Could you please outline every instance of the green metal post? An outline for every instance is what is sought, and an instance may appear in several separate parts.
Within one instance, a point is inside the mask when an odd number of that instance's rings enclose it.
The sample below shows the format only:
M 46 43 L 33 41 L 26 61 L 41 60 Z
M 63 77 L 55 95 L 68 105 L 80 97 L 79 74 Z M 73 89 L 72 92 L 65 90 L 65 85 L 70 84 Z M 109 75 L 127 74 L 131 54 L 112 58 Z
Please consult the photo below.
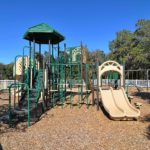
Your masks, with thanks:
M 70 63 L 70 92 L 71 90 L 70 97 L 70 108 L 72 108 L 72 65 Z
M 24 45 L 23 50 L 22 63 L 22 73 L 23 79 L 22 77 L 22 82 L 24 82 L 24 71 L 25 73 L 24 64 L 24 57 L 26 57 L 24 53 L 26 52 L 24 52 L 26 48 L 30 49 L 32 47 L 26 46 L 25 47 Z M 29 53 L 30 53 L 30 52 L 29 51 Z
M 11 126 L 11 85 L 9 88 L 9 103 L 8 107 L 9 119 L 9 126 Z
M 53 69 L 52 75 L 53 74 L 52 86 L 52 90 L 56 90 L 55 89 L 55 80 L 54 82 L 55 78 L 55 64 L 51 64 Z M 52 93 L 52 105 L 54 109 L 54 104 L 55 106 L 54 101 L 54 91 Z M 53 50 L 52 49 L 52 51 L 53 51 Z
M 18 104 L 19 102 L 19 83 L 18 85 Z
M 15 59 L 15 78 L 14 83 L 16 86 L 16 60 L 18 56 L 16 56 Z M 16 104 L 16 91 L 14 87 L 14 108 Z
M 22 57 L 22 59 L 24 58 L 20 55 L 17 55 L 15 58 L 15 78 L 14 83 L 16 86 L 16 62 L 18 57 Z M 14 108 L 16 105 L 16 89 L 14 87 Z
M 39 69 L 41 69 L 41 44 L 39 44 Z
M 88 80 L 88 68 L 89 68 L 88 64 L 85 65 L 86 73 L 86 107 L 88 110 L 88 83 L 89 85 Z
M 81 94 L 81 89 L 80 91 L 81 85 L 81 81 L 80 68 L 80 64 L 76 65 L 78 66 L 78 108 L 80 108 L 80 99 L 81 97 L 80 98 Z
M 26 85 L 27 89 L 27 94 L 28 106 L 28 128 L 30 125 L 30 100 L 29 93 L 30 95 L 29 91 L 29 87 L 27 86 Z
M 60 65 L 59 67 L 60 61 L 60 51 L 59 42 L 58 45 L 58 83 L 61 83 L 60 82 Z M 60 85 L 58 84 L 58 92 L 60 92 Z M 59 98 L 60 98 L 60 97 L 59 96 Z
M 45 58 L 43 56 L 43 88 L 42 92 L 43 96 L 43 101 L 45 102 L 46 108 L 47 106 L 47 99 L 45 99 Z
M 36 61 L 35 54 L 36 50 L 35 45 L 35 38 L 33 41 L 33 74 L 35 78 L 36 72 Z
M 54 57 L 54 48 L 52 43 L 52 57 Z
M 29 75 L 30 79 L 29 78 L 30 81 L 30 88 L 32 88 L 32 68 L 31 64 L 32 54 L 31 41 L 29 41 L 29 48 L 30 46 L 29 55 L 29 68 L 30 72 L 29 70 L 30 77 Z
M 95 101 L 94 98 L 94 93 L 95 89 L 94 84 L 94 72 L 95 74 L 94 69 L 94 65 L 92 64 L 91 68 L 92 66 L 91 70 L 92 68 L 92 105 L 94 106 Z
M 64 94 L 65 97 L 65 101 L 66 99 L 66 62 L 67 64 L 66 57 L 66 42 L 64 45 L 64 64 L 65 62 L 64 71 L 64 77 L 65 89 L 65 96 Z
M 51 85 L 52 87 L 51 82 L 53 80 L 51 74 L 52 69 L 51 62 L 51 41 L 49 38 L 48 42 L 49 56 L 49 60 L 48 61 L 49 65 L 49 69 L 50 73 L 49 80 L 48 93 L 48 97 L 50 102 L 51 96 Z
M 80 60 L 81 66 L 81 85 L 82 83 L 81 88 L 81 100 L 83 100 L 83 46 L 81 41 L 81 56 Z
M 60 83 L 59 81 L 60 89 L 60 95 L 61 103 L 62 109 L 64 104 L 63 90 L 63 78 L 64 80 L 63 75 L 63 66 L 64 65 L 60 64 Z

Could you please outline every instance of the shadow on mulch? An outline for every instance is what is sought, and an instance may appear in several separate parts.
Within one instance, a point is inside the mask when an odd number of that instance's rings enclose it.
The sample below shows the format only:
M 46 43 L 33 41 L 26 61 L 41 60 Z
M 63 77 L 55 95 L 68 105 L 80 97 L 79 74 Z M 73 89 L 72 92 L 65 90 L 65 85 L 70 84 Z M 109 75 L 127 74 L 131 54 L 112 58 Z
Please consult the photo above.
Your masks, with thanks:
M 9 94 L 8 90 L 0 90 L 0 100 L 4 100 L 8 101 L 9 100 L 8 96 Z
M 0 117 L 6 115 L 8 110 L 8 104 L 3 104 L 5 105 L 1 105 L 0 108 Z
M 150 124 L 147 128 L 147 130 L 146 135 L 149 140 L 150 140 Z
M 135 96 L 139 97 L 144 100 L 148 100 L 150 104 L 150 92 L 136 92 L 132 95 Z
M 102 111 L 107 118 L 111 119 L 108 113 L 104 108 L 101 102 L 99 105 L 99 106 Z
M 144 115 L 144 121 L 146 122 L 150 122 L 150 115 L 146 115 L 145 117 Z
M 147 129 L 146 127 L 146 132 L 145 136 L 150 140 L 150 125 L 148 125 Z M 143 117 L 141 121 L 144 122 L 149 122 L 150 124 L 150 115 L 147 115 Z
M 0 145 L 0 150 L 3 150 L 3 148 L 1 144 Z
M 28 122 L 27 115 L 23 116 L 25 115 L 18 116 L 16 115 L 12 115 L 11 118 L 12 118 L 11 122 L 9 121 L 8 110 L 8 105 L 5 104 L 5 105 L 0 106 L 0 134 L 4 134 L 2 133 L 17 131 L 21 132 L 25 132 L 28 126 L 27 124 Z M 30 125 L 34 125 L 37 122 L 41 120 L 41 116 L 43 115 L 43 111 L 41 106 L 39 105 L 38 104 L 38 109 L 35 109 L 30 112 Z M 46 109 L 45 113 L 47 111 Z
M 146 130 L 146 135 L 149 140 L 150 140 L 150 125 L 149 125 Z M 150 123 L 150 115 L 148 115 L 144 117 L 144 119 L 145 121 Z
M 3 98 L 0 97 L 0 100 L 3 100 L 8 102 L 8 99 L 6 98 L 7 99 Z

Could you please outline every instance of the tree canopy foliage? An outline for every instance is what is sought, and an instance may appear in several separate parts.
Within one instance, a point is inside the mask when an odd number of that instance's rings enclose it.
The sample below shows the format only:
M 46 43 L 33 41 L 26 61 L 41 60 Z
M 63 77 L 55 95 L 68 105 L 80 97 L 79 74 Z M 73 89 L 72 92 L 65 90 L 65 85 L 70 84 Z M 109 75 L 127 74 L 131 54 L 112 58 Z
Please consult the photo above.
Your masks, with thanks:
M 99 50 L 101 49 L 97 49 L 93 51 L 88 51 L 87 58 L 87 62 L 90 63 L 94 63 L 99 62 L 97 63 L 101 64 L 106 60 L 106 56 L 104 52 L 105 51 Z
M 12 79 L 13 77 L 13 63 L 8 64 L 6 65 L 2 63 L 0 63 L 0 80 L 7 79 Z
M 150 68 L 150 20 L 146 20 L 142 19 L 144 20 L 140 20 L 134 25 L 136 26 L 136 30 L 133 32 L 132 32 L 128 30 L 123 30 L 116 33 L 116 38 L 109 43 L 110 53 L 108 56 L 109 59 L 116 60 L 122 58 L 125 63 L 126 69 L 146 69 Z

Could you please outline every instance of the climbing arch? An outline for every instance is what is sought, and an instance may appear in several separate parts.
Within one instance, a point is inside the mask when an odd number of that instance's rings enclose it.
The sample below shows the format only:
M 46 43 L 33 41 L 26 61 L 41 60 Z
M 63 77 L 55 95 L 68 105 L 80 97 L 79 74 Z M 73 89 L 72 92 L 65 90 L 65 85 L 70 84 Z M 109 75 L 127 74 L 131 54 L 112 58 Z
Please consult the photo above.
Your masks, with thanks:
M 99 67 L 99 77 L 100 81 L 99 79 L 99 85 L 102 86 L 102 81 L 101 83 L 102 77 L 102 75 L 107 72 L 115 72 L 119 73 L 120 77 L 121 86 L 124 86 L 124 75 L 123 66 L 118 63 L 115 61 L 107 61 L 105 62 L 101 65 Z

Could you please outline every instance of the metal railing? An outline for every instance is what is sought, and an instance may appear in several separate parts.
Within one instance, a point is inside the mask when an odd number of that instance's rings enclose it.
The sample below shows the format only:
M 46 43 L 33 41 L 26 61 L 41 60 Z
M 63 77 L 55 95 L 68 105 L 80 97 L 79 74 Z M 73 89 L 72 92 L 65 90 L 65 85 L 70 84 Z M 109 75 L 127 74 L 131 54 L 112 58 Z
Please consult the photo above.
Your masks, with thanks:
M 9 88 L 9 103 L 8 107 L 9 119 L 9 125 L 11 125 L 12 117 L 11 118 L 12 114 L 11 111 L 12 107 L 11 103 L 12 105 L 12 98 L 11 93 L 12 89 L 11 91 L 12 87 L 13 89 L 17 89 L 19 87 L 25 86 L 23 87 L 26 88 L 27 92 L 27 109 L 28 113 L 27 111 L 28 117 L 28 128 L 30 125 L 30 99 L 29 90 L 30 90 L 28 85 L 24 83 L 14 83 L 10 85 Z

